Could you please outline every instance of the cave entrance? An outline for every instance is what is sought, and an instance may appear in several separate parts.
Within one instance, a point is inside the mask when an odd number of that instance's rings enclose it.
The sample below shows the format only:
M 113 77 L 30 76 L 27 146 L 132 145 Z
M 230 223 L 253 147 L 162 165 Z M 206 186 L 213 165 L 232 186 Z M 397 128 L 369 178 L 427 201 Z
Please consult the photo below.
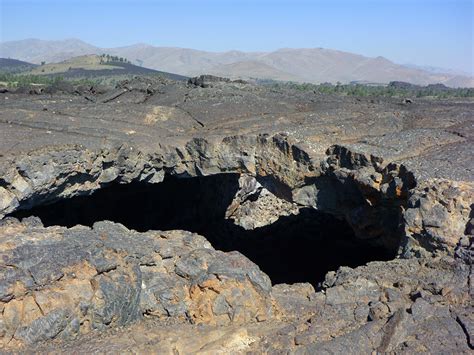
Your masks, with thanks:
M 139 231 L 181 229 L 198 233 L 206 237 L 216 249 L 224 251 L 237 250 L 254 262 L 271 278 L 273 284 L 282 283 L 311 282 L 316 288 L 328 271 L 335 270 L 340 266 L 358 266 L 374 260 L 387 260 L 394 257 L 393 252 L 370 244 L 366 241 L 356 238 L 351 228 L 346 222 L 331 215 L 312 209 L 301 209 L 299 214 L 282 217 L 272 224 L 251 230 L 246 230 L 225 217 L 226 210 L 231 203 L 239 187 L 239 174 L 220 174 L 206 177 L 178 178 L 168 175 L 162 183 L 152 184 L 135 182 L 127 184 L 111 184 L 88 196 L 80 196 L 13 213 L 13 217 L 21 218 L 29 216 L 38 216 L 45 226 L 59 225 L 69 227 L 79 224 L 91 226 L 97 221 L 108 220 L 120 223 L 131 229 Z

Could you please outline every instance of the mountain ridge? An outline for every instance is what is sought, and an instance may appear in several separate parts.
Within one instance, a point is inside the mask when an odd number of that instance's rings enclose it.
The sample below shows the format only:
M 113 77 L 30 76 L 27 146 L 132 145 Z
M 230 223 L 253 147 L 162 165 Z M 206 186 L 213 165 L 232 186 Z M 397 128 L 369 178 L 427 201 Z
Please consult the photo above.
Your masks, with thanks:
M 214 52 L 188 48 L 172 47 L 158 47 L 144 43 L 140 43 L 112 48 L 101 48 L 75 38 L 51 41 L 31 38 L 18 41 L 0 42 L 0 57 L 13 58 L 34 63 L 63 61 L 77 56 L 103 53 L 125 57 L 135 64 L 152 69 L 174 73 L 186 76 L 194 76 L 202 74 L 211 74 L 243 79 L 254 78 L 316 83 L 329 82 L 348 83 L 354 81 L 364 81 L 384 84 L 393 81 L 404 81 L 421 85 L 440 83 L 453 87 L 474 87 L 474 78 L 453 73 L 432 72 L 418 68 L 397 64 L 384 57 L 367 57 L 359 54 L 326 48 L 282 48 L 269 52 L 262 51 L 248 52 L 233 50 L 221 52 Z

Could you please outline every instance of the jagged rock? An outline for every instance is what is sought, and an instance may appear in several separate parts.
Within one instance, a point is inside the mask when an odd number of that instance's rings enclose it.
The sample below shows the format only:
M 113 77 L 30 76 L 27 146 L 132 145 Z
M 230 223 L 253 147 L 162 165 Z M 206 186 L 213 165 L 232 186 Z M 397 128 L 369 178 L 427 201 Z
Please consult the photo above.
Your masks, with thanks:
M 316 353 L 404 352 L 465 353 L 472 351 L 472 328 L 470 300 L 474 283 L 471 270 L 474 191 L 473 183 L 472 102 L 460 99 L 442 101 L 418 99 L 414 105 L 400 105 L 399 99 L 372 99 L 319 95 L 291 90 L 277 90 L 205 76 L 184 83 L 138 78 L 118 84 L 113 90 L 79 89 L 56 90 L 46 94 L 43 88 L 20 88 L 0 101 L 0 335 L 7 351 L 26 345 L 26 350 L 76 352 L 192 352 Z M 329 273 L 322 284 L 273 285 L 254 263 L 237 253 L 215 251 L 203 237 L 183 231 L 137 233 L 114 223 L 100 222 L 91 227 L 44 227 L 38 219 L 15 220 L 10 214 L 77 196 L 86 196 L 113 184 L 149 183 L 158 185 L 170 177 L 202 177 L 224 173 L 239 175 L 241 180 L 226 208 L 228 220 L 249 230 L 275 224 L 275 220 L 312 207 L 350 225 L 357 239 L 389 251 L 396 260 L 370 263 L 356 268 L 342 267 Z M 214 187 L 219 194 L 223 186 Z
M 225 83 L 230 82 L 230 79 L 216 76 L 212 75 L 202 75 L 197 77 L 191 78 L 188 81 L 189 84 L 197 86 L 204 88 L 208 87 L 212 85 L 212 83 L 217 83 L 221 82 Z
M 452 249 L 460 242 L 460 238 L 469 228 L 469 222 L 472 211 L 472 198 L 474 195 L 474 186 L 472 183 L 460 182 L 455 182 L 443 180 L 431 180 L 420 185 L 418 189 L 413 193 L 408 201 L 408 207 L 404 214 L 405 225 L 406 233 L 413 242 L 409 244 L 408 248 L 420 250 L 420 246 L 428 250 Z
M 59 337 L 66 339 L 92 331 L 125 325 L 144 317 L 171 318 L 206 324 L 241 324 L 271 317 L 272 309 L 270 293 L 271 286 L 269 278 L 242 255 L 236 252 L 226 253 L 215 251 L 205 239 L 198 235 L 182 231 L 137 233 L 110 222 L 97 222 L 92 229 L 80 226 L 69 229 L 57 227 L 45 228 L 38 225 L 11 220 L 0 228 L 2 254 L 0 286 L 2 305 L 3 344 L 31 344 Z
M 297 206 L 285 200 L 278 198 L 264 187 L 252 176 L 243 175 L 239 179 L 239 189 L 236 194 L 234 199 L 227 209 L 225 217 L 234 221 L 235 224 L 241 226 L 245 229 L 249 230 L 265 226 L 273 223 L 283 216 L 294 215 L 300 213 Z

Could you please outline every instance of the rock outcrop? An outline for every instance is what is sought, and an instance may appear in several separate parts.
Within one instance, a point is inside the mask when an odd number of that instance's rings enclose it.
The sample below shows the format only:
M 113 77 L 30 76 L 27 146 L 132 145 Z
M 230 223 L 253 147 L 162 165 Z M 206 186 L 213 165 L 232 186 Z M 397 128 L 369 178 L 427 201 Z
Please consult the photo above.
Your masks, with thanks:
M 435 102 L 419 100 L 407 106 L 388 99 L 372 100 L 317 96 L 311 93 L 279 92 L 244 83 L 235 83 L 203 76 L 188 84 L 152 79 L 124 82 L 109 92 L 39 95 L 4 93 L 0 98 L 0 340 L 4 349 L 59 350 L 66 352 L 117 351 L 209 352 L 292 352 L 296 353 L 425 352 L 467 353 L 472 350 L 472 259 L 474 187 L 472 176 L 472 102 Z M 44 226 L 38 218 L 11 218 L 22 211 L 79 196 L 86 196 L 117 184 L 160 184 L 170 178 L 187 179 L 223 174 L 236 176 L 235 190 L 224 209 L 225 219 L 245 231 L 258 230 L 313 208 L 348 224 L 357 239 L 393 254 L 394 260 L 371 262 L 353 269 L 343 266 L 329 273 L 321 284 L 273 284 L 257 265 L 238 252 L 216 251 L 204 236 L 181 230 L 137 232 L 114 222 L 100 221 L 91 226 Z M 218 196 L 226 186 L 213 187 Z
M 0 320 L 3 344 L 31 344 L 54 338 L 66 339 L 93 331 L 125 325 L 146 317 L 169 318 L 216 325 L 241 324 L 252 321 L 269 319 L 272 315 L 271 284 L 269 278 L 244 256 L 236 252 L 226 253 L 214 250 L 204 237 L 183 231 L 136 233 L 120 225 L 109 222 L 97 222 L 92 229 L 80 226 L 69 229 L 58 227 L 44 228 L 39 220 L 31 218 L 22 222 L 12 219 L 6 219 L 0 228 L 2 248 L 2 265 L 0 283 L 2 307 L 2 316 Z

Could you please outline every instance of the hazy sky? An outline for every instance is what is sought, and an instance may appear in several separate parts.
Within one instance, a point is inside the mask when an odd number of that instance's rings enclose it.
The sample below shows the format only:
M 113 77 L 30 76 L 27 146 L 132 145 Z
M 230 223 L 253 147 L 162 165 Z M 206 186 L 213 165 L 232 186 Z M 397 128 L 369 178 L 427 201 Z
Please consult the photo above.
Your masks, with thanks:
M 384 56 L 396 62 L 438 66 L 473 72 L 473 0 L 328 0 L 324 1 L 282 0 L 160 0 L 155 1 L 149 0 L 0 0 L 1 22 L 0 40 L 5 41 L 29 38 L 52 39 L 78 38 L 95 45 L 105 47 L 122 46 L 140 42 L 161 46 L 175 46 L 217 51 L 236 49 L 249 51 L 270 50 L 285 47 L 322 47 L 354 52 L 369 56 Z

